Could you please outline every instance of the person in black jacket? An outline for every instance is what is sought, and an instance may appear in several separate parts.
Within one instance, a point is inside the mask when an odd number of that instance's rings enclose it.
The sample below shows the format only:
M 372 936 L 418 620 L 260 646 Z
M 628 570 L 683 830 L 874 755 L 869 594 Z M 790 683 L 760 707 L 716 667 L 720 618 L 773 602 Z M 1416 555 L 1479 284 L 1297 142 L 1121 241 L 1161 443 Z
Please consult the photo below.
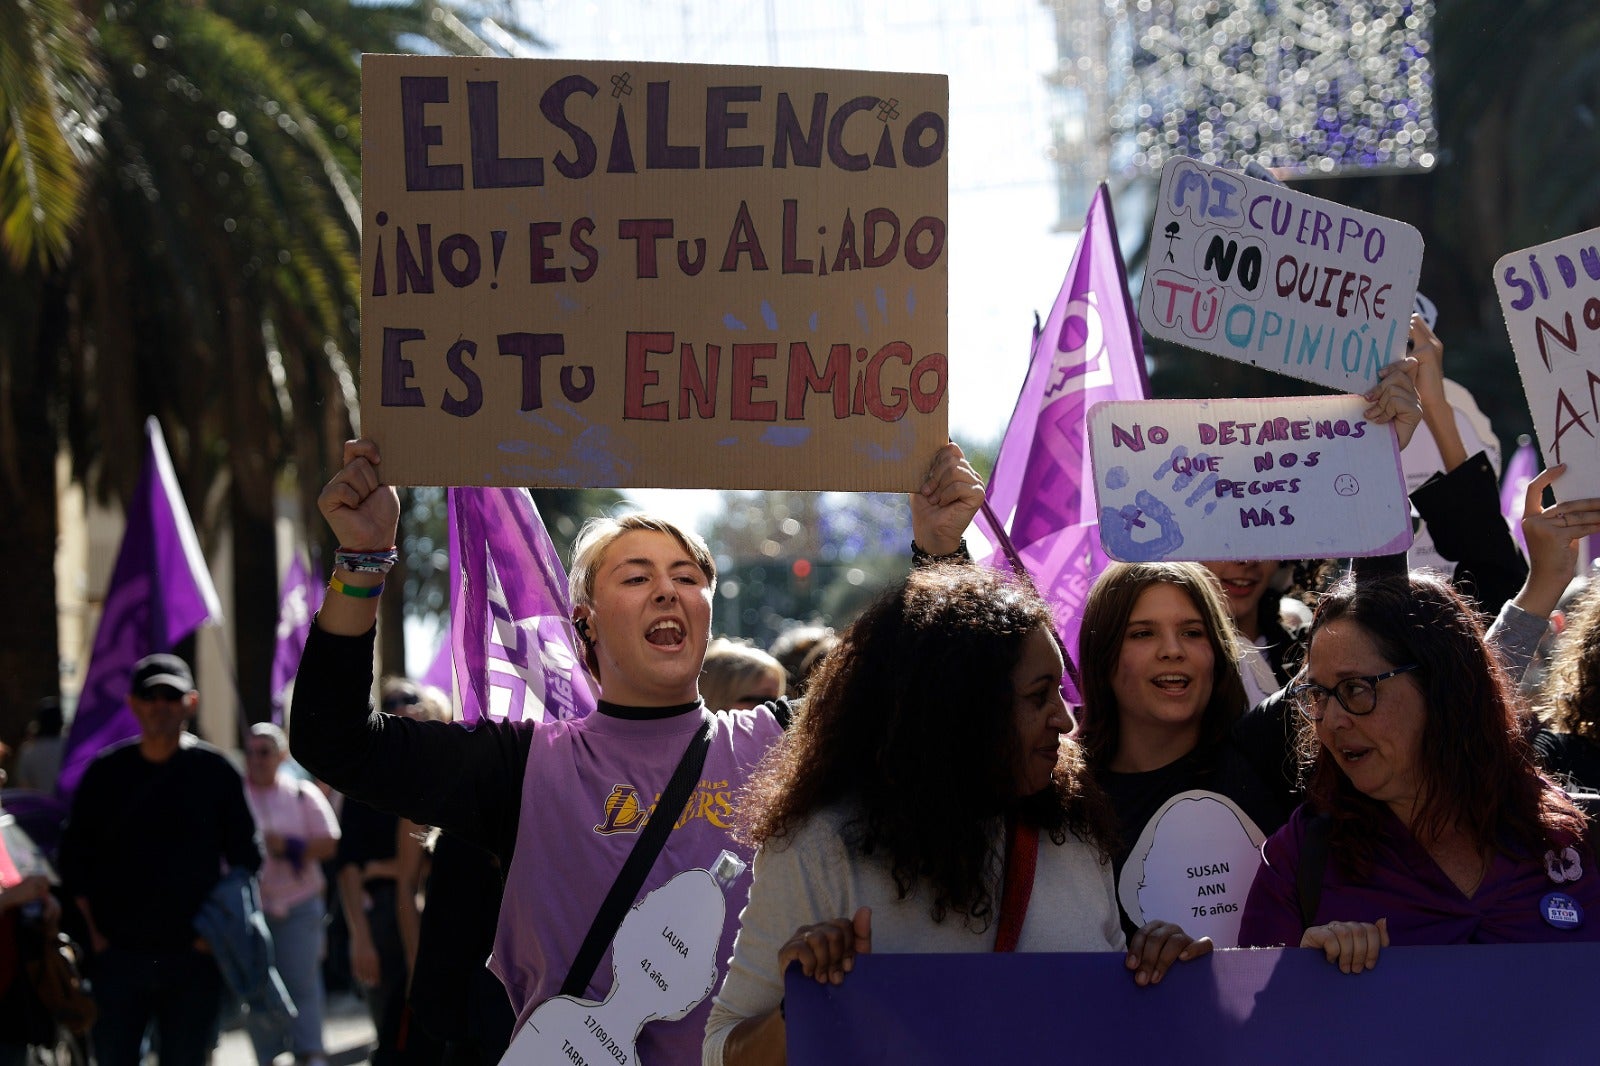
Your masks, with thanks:
M 108 749 L 91 762 L 75 795 L 60 851 L 61 878 L 86 920 L 94 953 L 91 971 L 100 1011 L 92 1037 L 100 1066 L 138 1066 L 145 1029 L 154 1021 L 164 1066 L 204 1066 L 216 1041 L 223 982 L 208 945 L 197 936 L 192 922 L 225 868 L 258 871 L 262 858 L 240 773 L 221 752 L 184 731 L 198 707 L 198 695 L 187 663 L 171 654 L 145 656 L 135 667 L 130 702 L 141 736 Z

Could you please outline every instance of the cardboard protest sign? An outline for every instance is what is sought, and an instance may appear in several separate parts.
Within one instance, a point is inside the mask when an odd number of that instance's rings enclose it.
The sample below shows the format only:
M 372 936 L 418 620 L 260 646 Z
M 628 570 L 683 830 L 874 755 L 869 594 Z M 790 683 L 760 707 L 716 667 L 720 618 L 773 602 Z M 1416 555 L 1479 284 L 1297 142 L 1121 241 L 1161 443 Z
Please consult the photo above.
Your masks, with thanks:
M 381 446 L 385 479 L 394 484 L 627 486 L 905 490 L 917 484 L 933 451 L 946 440 L 946 77 L 933 75 L 620 62 L 369 55 L 363 59 L 362 429 Z
M 1352 1054 L 1349 1040 L 1328 1036 L 1330 1018 L 1359 1028 L 1362 1062 L 1378 1066 L 1425 1063 L 1539 1066 L 1570 1066 L 1591 1060 L 1600 1040 L 1600 1013 L 1581 1008 L 1566 994 L 1600 968 L 1600 943 L 1468 945 L 1384 948 L 1378 965 L 1358 975 L 1344 974 L 1313 949 L 1223 950 L 1171 967 L 1158 985 L 1136 986 L 1120 952 L 1038 953 L 860 954 L 842 984 L 820 983 L 791 966 L 784 991 L 788 1061 L 792 1066 L 960 1066 L 975 1063 L 1175 1061 L 1190 1066 L 1226 1066 L 1290 1062 L 1303 1066 L 1348 1066 Z
M 1192 160 L 1172 159 L 1163 168 L 1139 313 L 1140 324 L 1151 334 L 1187 346 L 1347 392 L 1364 393 L 1376 383 L 1379 368 L 1404 355 L 1424 242 L 1415 227 Z
M 1260 849 L 1266 835 L 1234 801 L 1218 793 L 1193 789 L 1173 796 L 1149 819 L 1131 851 L 1118 882 L 1118 896 L 1124 910 L 1138 926 L 1157 919 L 1180 924 L 1192 937 L 1208 936 L 1219 948 L 1236 946 L 1246 898 L 1261 861 Z
M 1505 255 L 1495 265 L 1495 281 L 1542 453 L 1550 465 L 1566 462 L 1569 469 L 1553 484 L 1557 496 L 1564 500 L 1600 496 L 1600 348 L 1600 228 Z
M 1358 395 L 1292 398 L 1106 402 L 1089 411 L 1090 446 L 1102 545 L 1110 557 L 1124 561 L 1324 558 L 1386 554 L 1406 549 L 1413 539 L 1409 508 L 1395 434 L 1389 427 L 1373 425 L 1362 416 L 1368 404 Z

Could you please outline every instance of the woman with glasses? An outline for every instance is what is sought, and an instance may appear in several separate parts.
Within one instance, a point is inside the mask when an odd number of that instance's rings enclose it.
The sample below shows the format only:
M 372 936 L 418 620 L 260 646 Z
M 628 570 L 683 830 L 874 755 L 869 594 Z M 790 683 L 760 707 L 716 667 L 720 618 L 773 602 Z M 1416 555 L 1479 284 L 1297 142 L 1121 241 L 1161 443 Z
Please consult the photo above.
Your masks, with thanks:
M 1416 572 L 1366 583 L 1342 585 L 1322 598 L 1312 624 L 1307 664 L 1289 694 L 1303 721 L 1302 737 L 1312 766 L 1307 802 L 1269 842 L 1244 912 L 1241 940 L 1245 946 L 1296 945 L 1320 949 L 1346 973 L 1374 966 L 1383 945 L 1600 940 L 1600 870 L 1588 840 L 1585 819 L 1563 792 L 1538 773 L 1516 723 L 1512 696 L 1471 609 L 1447 583 L 1430 574 Z

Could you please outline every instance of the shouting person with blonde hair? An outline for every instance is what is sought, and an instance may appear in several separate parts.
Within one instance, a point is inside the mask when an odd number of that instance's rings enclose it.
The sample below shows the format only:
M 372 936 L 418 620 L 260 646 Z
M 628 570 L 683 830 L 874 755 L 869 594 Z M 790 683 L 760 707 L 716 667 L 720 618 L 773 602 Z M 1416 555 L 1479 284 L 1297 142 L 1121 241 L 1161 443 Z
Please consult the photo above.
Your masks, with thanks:
M 378 590 L 396 538 L 399 499 L 381 479 L 378 448 L 366 440 L 346 444 L 345 463 L 322 492 L 319 507 L 343 547 L 332 588 L 311 632 L 296 684 L 294 751 L 302 763 L 345 793 L 456 835 L 491 852 L 508 874 L 491 967 L 506 986 L 521 1027 L 542 1003 L 564 993 L 583 1000 L 605 1000 L 614 985 L 608 934 L 596 919 L 642 833 L 662 837 L 637 893 L 649 893 L 682 872 L 715 868 L 724 849 L 750 857 L 729 835 L 740 787 L 780 730 L 789 708 L 781 699 L 754 710 L 713 713 L 701 702 L 698 684 L 710 632 L 717 566 L 702 539 L 664 519 L 635 515 L 590 521 L 577 540 L 570 574 L 573 623 L 600 697 L 598 712 L 574 721 L 482 722 L 472 729 L 379 714 L 368 705 Z M 697 1061 L 709 1003 L 703 1000 L 681 1015 L 645 1024 L 637 1039 L 638 1059 L 654 1065 Z M 724 968 L 749 878 L 743 873 L 729 881 L 725 922 L 707 933 L 713 942 L 684 945 Z M 935 465 L 928 493 L 939 495 L 939 478 L 971 474 L 952 445 Z M 618 922 L 636 896 L 623 890 Z

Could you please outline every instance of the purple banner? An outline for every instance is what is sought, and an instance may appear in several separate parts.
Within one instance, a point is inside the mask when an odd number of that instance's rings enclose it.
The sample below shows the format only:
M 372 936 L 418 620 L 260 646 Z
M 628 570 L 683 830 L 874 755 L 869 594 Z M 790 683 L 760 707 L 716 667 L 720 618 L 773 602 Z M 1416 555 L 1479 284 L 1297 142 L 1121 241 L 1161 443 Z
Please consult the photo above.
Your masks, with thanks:
M 310 569 L 300 554 L 296 552 L 282 580 L 275 652 L 271 674 L 272 722 L 282 725 L 291 695 L 293 683 L 315 613 L 321 606 L 322 586 L 311 578 Z
M 89 762 L 106 747 L 140 732 L 127 701 L 134 663 L 145 655 L 169 650 L 204 622 L 221 618 L 220 604 L 178 485 L 159 424 L 153 417 L 146 420 L 146 453 L 138 486 L 128 506 L 125 530 L 106 596 L 78 706 L 65 746 L 57 788 L 64 797 L 72 794 Z
M 1149 392 L 1140 334 L 1134 317 L 1108 193 L 1102 183 L 1090 204 L 1080 241 L 1055 304 L 1035 344 L 1031 365 L 988 486 L 988 501 L 1041 592 L 1053 606 L 1064 645 L 1075 658 L 1082 606 L 1090 584 L 1109 562 L 1099 544 L 1085 414 L 1092 404 L 1106 400 L 1146 399 Z M 1069 678 L 1064 687 L 1072 702 L 1082 702 Z M 984 532 L 993 539 L 987 520 L 979 519 Z
M 449 641 L 463 722 L 486 718 L 516 721 L 577 718 L 592 712 L 596 700 L 573 640 L 566 574 L 527 489 L 451 488 L 448 493 L 451 556 L 457 572 L 451 596 Z
M 435 687 L 449 695 L 453 692 L 454 678 L 454 668 L 448 623 L 444 628 L 433 660 L 420 680 L 423 684 Z M 456 587 L 452 586 L 452 595 Z
M 1286 1063 L 1334 1066 L 1428 1063 L 1564 1065 L 1593 1061 L 1600 1044 L 1600 1015 L 1582 1005 L 1600 966 L 1600 943 L 1560 945 L 1474 945 L 1385 949 L 1376 968 L 1360 975 L 1344 975 L 1314 950 L 1228 950 L 1172 968 L 1159 986 L 1137 988 L 1118 953 L 862 955 L 841 986 L 819 985 L 791 968 L 785 984 L 789 1066 L 953 1066 L 975 1063 L 1066 1062 L 1078 1063 L 1179 1062 L 1191 1066 Z
M 1524 512 L 1525 496 L 1528 483 L 1539 473 L 1537 454 L 1531 442 L 1524 436 L 1505 469 L 1501 490 L 1501 508 L 1510 528 L 1513 539 L 1523 551 L 1528 551 L 1521 523 Z

